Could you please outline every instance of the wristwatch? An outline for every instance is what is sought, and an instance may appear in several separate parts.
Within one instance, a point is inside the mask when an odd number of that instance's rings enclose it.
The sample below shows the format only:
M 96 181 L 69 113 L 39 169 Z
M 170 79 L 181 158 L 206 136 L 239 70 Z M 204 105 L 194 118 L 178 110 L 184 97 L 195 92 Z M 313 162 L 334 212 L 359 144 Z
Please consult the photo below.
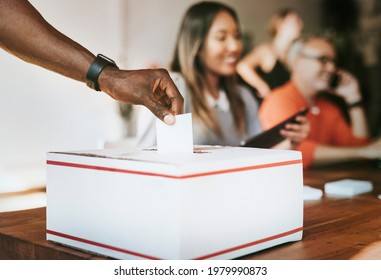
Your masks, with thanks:
M 363 101 L 361 99 L 358 101 L 354 102 L 350 104 L 348 104 L 346 105 L 347 109 L 350 109 L 361 106 L 363 105 Z
M 87 86 L 97 91 L 101 91 L 100 90 L 98 82 L 98 78 L 100 74 L 105 67 L 110 65 L 111 66 L 118 68 L 115 62 L 111 59 L 99 53 L 91 65 L 87 73 L 86 78 L 86 82 Z

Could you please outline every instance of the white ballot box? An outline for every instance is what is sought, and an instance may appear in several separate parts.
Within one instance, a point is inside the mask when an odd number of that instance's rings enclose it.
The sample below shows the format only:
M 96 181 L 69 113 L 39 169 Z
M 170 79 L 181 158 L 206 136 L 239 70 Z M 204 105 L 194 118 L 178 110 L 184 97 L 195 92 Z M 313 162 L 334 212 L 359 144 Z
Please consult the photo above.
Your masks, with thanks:
M 81 151 L 77 152 L 52 152 L 47 154 L 47 239 L 55 242 L 119 259 L 232 259 L 287 242 L 301 240 L 303 229 L 303 177 L 301 153 L 295 151 L 275 150 L 233 147 L 207 146 L 195 146 L 193 154 L 160 154 L 154 149 Z

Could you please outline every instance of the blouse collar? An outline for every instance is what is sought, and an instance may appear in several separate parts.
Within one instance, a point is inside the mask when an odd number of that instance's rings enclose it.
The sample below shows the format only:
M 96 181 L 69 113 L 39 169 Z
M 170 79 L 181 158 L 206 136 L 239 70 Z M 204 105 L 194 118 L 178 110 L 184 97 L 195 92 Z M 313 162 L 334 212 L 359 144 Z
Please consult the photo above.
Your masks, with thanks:
M 210 107 L 218 109 L 221 111 L 225 112 L 229 112 L 230 108 L 230 104 L 226 94 L 225 91 L 221 90 L 220 90 L 218 99 L 213 98 L 210 94 L 207 94 L 207 101 Z

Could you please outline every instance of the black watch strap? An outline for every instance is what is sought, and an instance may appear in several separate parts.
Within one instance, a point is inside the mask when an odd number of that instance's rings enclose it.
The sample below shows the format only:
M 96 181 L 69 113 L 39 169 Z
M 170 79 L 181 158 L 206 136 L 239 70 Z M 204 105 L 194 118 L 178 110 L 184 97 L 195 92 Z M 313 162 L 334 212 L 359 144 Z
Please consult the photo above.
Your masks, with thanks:
M 359 100 L 359 101 L 351 103 L 352 104 L 347 104 L 346 107 L 347 105 L 347 109 L 351 109 L 357 107 L 359 107 L 363 105 L 363 101 L 361 100 Z
M 86 82 L 87 86 L 97 91 L 101 91 L 100 90 L 98 82 L 98 78 L 103 69 L 107 66 L 110 65 L 115 67 L 118 68 L 115 62 L 111 59 L 99 53 L 91 65 L 87 73 L 86 78 Z

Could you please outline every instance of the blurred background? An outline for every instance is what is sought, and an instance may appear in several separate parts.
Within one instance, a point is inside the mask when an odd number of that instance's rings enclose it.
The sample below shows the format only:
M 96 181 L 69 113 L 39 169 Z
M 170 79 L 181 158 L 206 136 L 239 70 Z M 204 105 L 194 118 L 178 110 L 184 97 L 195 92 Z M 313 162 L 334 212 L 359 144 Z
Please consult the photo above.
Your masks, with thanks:
M 101 148 L 106 141 L 118 140 L 126 136 L 132 136 L 134 131 L 133 125 L 126 125 L 123 121 L 117 103 L 104 94 L 90 90 L 83 84 L 60 76 L 56 74 L 26 63 L 0 49 L 0 193 L 23 191 L 45 186 L 45 154 L 50 151 L 85 150 Z M 58 1 L 31 0 L 31 2 L 53 26 L 87 48 L 95 54 L 100 53 L 114 59 L 121 68 L 133 69 L 155 67 L 166 67 L 171 57 L 179 24 L 186 9 L 193 3 L 199 1 L 185 0 L 72 0 Z M 266 29 L 268 20 L 278 9 L 288 7 L 295 8 L 301 15 L 305 25 L 303 33 L 329 33 L 334 37 L 339 56 L 339 65 L 354 73 L 360 79 L 373 133 L 377 133 L 381 119 L 381 75 L 379 58 L 381 51 L 381 0 L 220 0 L 234 8 L 238 13 L 244 34 L 246 48 L 250 49 L 267 39 Z

